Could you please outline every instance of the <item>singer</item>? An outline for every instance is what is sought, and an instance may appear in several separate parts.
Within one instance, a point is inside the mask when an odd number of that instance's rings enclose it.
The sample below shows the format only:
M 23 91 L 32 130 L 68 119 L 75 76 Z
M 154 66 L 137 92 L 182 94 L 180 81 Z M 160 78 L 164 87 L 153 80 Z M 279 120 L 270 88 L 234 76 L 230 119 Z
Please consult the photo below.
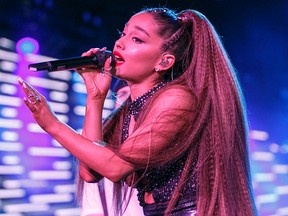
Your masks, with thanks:
M 106 60 L 104 66 L 105 74 L 101 75 L 101 68 L 88 66 L 76 71 L 83 77 L 87 90 L 86 112 L 82 135 L 79 134 L 58 119 L 48 105 L 46 99 L 34 88 L 19 77 L 19 82 L 26 96 L 24 101 L 38 124 L 79 160 L 79 193 L 83 182 L 99 182 L 104 176 L 115 183 L 115 210 L 111 215 L 122 215 L 129 200 L 129 187 L 137 189 L 139 203 L 145 216 L 186 216 L 191 215 L 208 216 L 212 215 L 223 216 L 248 216 L 257 215 L 253 195 L 250 173 L 246 115 L 243 96 L 234 70 L 221 41 L 213 26 L 204 15 L 197 11 L 189 9 L 177 13 L 167 8 L 146 8 L 133 15 L 125 26 L 114 46 L 113 51 L 115 58 L 115 76 L 126 81 L 130 89 L 130 97 L 107 118 L 103 125 L 101 121 L 103 104 L 111 83 L 111 57 Z M 91 56 L 100 51 L 98 48 L 92 48 L 81 56 Z

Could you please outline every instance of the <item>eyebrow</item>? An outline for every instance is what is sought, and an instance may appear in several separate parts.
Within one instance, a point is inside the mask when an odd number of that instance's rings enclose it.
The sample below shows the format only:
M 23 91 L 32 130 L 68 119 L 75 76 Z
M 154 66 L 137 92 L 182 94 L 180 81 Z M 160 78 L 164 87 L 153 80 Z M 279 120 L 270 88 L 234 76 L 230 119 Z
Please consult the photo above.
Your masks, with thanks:
M 136 29 L 144 33 L 145 34 L 149 37 L 151 37 L 149 33 L 144 29 L 139 26 L 135 26 L 135 30 Z M 128 26 L 128 23 L 126 23 L 125 26 Z

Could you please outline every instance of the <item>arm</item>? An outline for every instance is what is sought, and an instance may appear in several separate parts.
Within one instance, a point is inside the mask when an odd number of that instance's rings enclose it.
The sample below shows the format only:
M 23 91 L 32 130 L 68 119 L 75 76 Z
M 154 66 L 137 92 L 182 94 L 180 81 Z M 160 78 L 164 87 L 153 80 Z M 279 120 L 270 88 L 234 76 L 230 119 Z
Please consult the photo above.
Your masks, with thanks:
M 87 134 L 88 129 L 84 131 L 84 135 L 80 135 L 67 125 L 59 121 L 51 110 L 45 98 L 35 89 L 28 84 L 20 80 L 19 82 L 27 96 L 32 92 L 40 97 L 40 101 L 34 104 L 25 99 L 23 100 L 32 113 L 33 117 L 42 128 L 53 137 L 65 148 L 80 161 L 82 165 L 91 169 L 103 176 L 114 182 L 116 182 L 134 172 L 136 168 L 130 163 L 129 163 L 118 156 L 110 149 L 95 144 L 90 140 L 102 135 L 102 128 L 89 128 L 89 131 L 97 130 L 97 132 L 91 134 Z M 166 117 L 162 115 L 172 110 L 180 110 L 190 108 L 191 101 L 188 94 L 184 91 L 177 92 L 177 94 L 172 90 L 159 98 L 151 108 L 151 110 L 139 128 L 131 134 L 129 138 L 122 144 L 121 152 L 125 152 L 126 149 L 131 155 L 137 155 L 137 153 L 143 149 L 150 149 L 150 139 L 157 140 L 157 145 L 152 146 L 152 155 L 165 149 L 169 140 L 181 127 L 181 125 L 185 123 L 184 121 L 174 122 L 170 122 L 168 116 L 169 125 L 167 122 L 157 121 L 160 118 Z M 90 120 L 98 119 L 98 125 L 100 120 L 99 116 L 101 112 L 99 107 L 95 106 L 102 103 L 101 98 L 94 97 L 89 99 L 88 97 L 87 104 L 93 103 L 93 107 L 90 111 L 88 106 L 87 106 L 88 112 L 98 110 L 95 115 L 85 121 L 85 127 L 89 125 Z M 170 136 L 164 137 L 157 135 L 163 132 L 169 132 Z M 150 130 L 158 130 L 159 133 L 153 133 L 153 137 L 151 138 Z M 175 115 L 181 115 L 184 113 L 179 112 L 175 112 Z M 148 160 L 149 154 L 143 156 Z M 83 136 L 90 136 L 89 139 Z

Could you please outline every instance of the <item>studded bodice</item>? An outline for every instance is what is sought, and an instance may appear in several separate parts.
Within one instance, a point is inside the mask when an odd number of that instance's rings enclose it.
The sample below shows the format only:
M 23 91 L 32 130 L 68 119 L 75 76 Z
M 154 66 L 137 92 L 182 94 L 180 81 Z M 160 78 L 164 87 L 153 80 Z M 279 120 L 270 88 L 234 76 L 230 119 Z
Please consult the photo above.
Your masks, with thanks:
M 164 205 L 164 209 L 159 210 L 161 211 L 165 211 L 166 205 L 171 198 L 173 192 L 177 185 L 184 167 L 187 155 L 183 155 L 183 156 L 162 166 L 146 169 L 145 176 L 137 183 L 136 187 L 138 191 L 138 198 L 140 205 L 144 207 L 144 212 L 149 210 L 145 207 L 152 207 L 144 203 L 144 194 L 147 192 L 152 193 L 155 202 L 152 206 L 153 210 L 151 211 L 154 212 L 155 211 L 154 206 L 155 204 L 158 212 L 158 204 Z M 149 98 L 153 96 L 153 94 L 166 84 L 161 83 L 156 86 L 146 93 L 142 95 L 135 100 L 127 103 L 128 109 L 127 114 L 124 121 L 122 133 L 122 143 L 126 140 L 128 136 L 128 132 L 131 115 L 137 121 L 138 116 L 144 106 Z M 186 184 L 178 205 L 179 208 L 183 208 L 196 209 L 196 196 L 196 182 L 195 178 L 191 175 Z M 139 176 L 142 176 L 143 170 L 137 171 Z
M 145 205 L 144 200 L 144 196 L 145 192 L 152 193 L 155 203 L 161 203 L 168 202 L 171 198 L 173 192 L 177 185 L 184 167 L 186 159 L 186 155 L 182 155 L 184 156 L 176 160 L 172 161 L 162 166 L 157 167 L 149 169 L 146 173 L 142 180 L 136 185 L 138 192 L 138 199 L 141 206 Z M 182 198 L 187 199 L 194 199 L 196 196 L 196 179 L 191 175 L 185 186 L 185 188 L 182 194 Z

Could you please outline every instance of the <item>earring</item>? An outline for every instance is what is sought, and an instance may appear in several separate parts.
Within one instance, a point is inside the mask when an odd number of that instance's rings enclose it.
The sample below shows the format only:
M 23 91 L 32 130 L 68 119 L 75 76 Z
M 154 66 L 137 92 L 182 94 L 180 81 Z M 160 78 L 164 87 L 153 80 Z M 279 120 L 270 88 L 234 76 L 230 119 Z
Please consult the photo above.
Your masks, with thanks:
M 155 72 L 159 72 L 160 69 L 158 68 L 154 68 Z

